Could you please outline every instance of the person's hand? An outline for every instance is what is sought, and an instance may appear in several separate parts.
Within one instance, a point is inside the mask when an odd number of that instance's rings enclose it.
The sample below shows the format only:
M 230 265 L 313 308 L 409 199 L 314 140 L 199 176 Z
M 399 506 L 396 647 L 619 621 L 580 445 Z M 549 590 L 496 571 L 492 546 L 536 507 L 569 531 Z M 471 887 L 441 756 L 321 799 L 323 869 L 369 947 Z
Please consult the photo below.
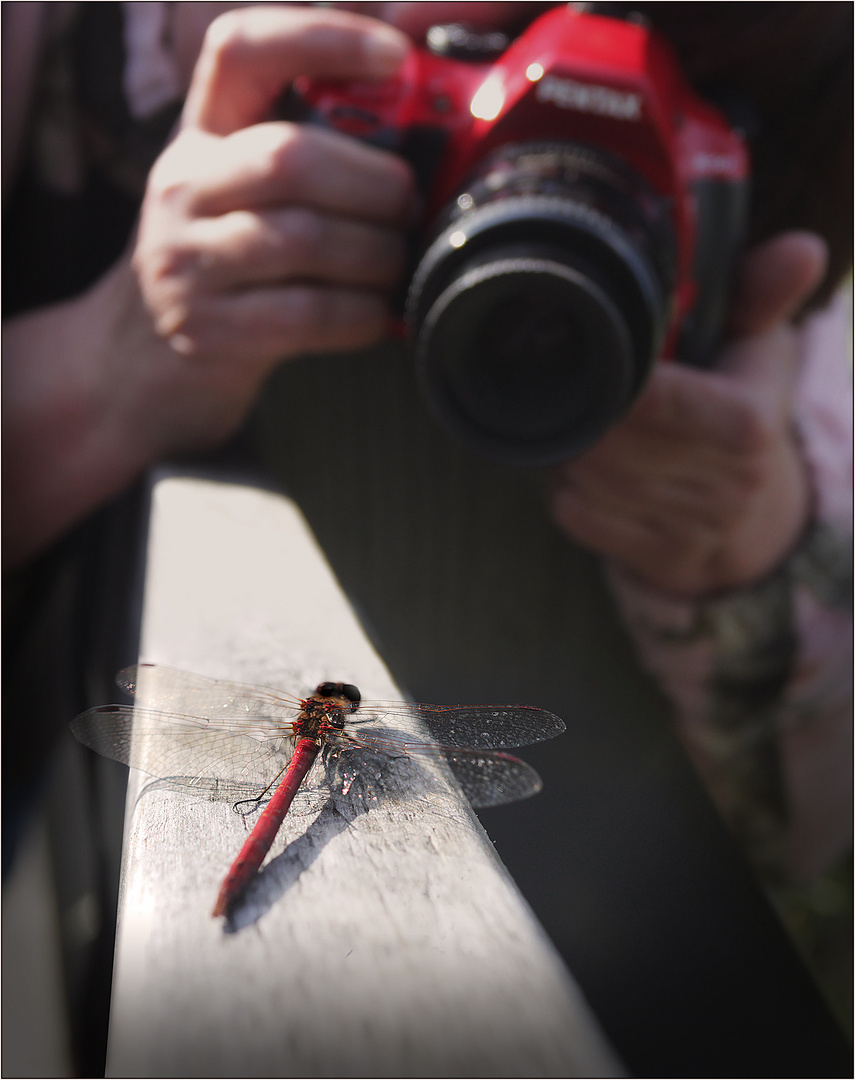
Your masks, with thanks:
M 143 302 L 166 353 L 155 371 L 147 372 L 146 394 L 161 402 L 172 399 L 167 413 L 177 435 L 204 442 L 222 437 L 240 421 L 272 365 L 295 354 L 366 346 L 382 337 L 389 321 L 387 300 L 405 264 L 405 232 L 413 216 L 414 185 L 409 168 L 401 159 L 338 134 L 305 125 L 266 120 L 271 109 L 297 74 L 337 78 L 380 78 L 392 75 L 408 51 L 407 39 L 392 27 L 349 13 L 266 6 L 229 12 L 210 26 L 196 67 L 178 135 L 152 168 L 132 260 Z
M 241 422 L 273 366 L 297 353 L 365 346 L 383 335 L 387 325 L 387 297 L 404 265 L 406 231 L 413 216 L 414 181 L 404 160 L 330 132 L 266 120 L 272 105 L 295 76 L 382 78 L 393 74 L 411 46 L 403 32 L 350 12 L 271 6 L 231 11 L 211 26 L 195 68 L 180 131 L 153 169 L 132 251 L 87 292 L 68 301 L 19 316 L 4 324 L 3 444 L 4 448 L 4 566 L 18 565 L 48 545 L 92 509 L 126 487 L 143 470 L 167 455 L 200 449 L 223 441 Z
M 744 258 L 729 323 L 734 338 L 723 350 L 713 371 L 699 371 L 677 364 L 657 364 L 643 393 L 628 415 L 583 456 L 554 468 L 549 477 L 549 507 L 558 526 L 577 542 L 611 559 L 642 582 L 675 595 L 694 597 L 751 584 L 771 571 L 796 544 L 810 514 L 811 492 L 792 421 L 791 401 L 798 364 L 796 333 L 788 321 L 821 281 L 827 260 L 824 242 L 812 233 L 787 233 L 751 251 Z

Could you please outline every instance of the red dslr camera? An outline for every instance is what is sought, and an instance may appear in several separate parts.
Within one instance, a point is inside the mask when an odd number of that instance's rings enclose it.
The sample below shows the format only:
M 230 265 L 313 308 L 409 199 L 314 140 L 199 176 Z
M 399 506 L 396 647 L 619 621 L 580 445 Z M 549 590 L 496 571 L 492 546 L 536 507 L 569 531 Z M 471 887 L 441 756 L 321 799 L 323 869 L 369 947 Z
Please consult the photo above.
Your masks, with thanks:
M 703 366 L 715 346 L 727 299 L 729 274 L 743 231 L 748 192 L 748 156 L 743 140 L 724 117 L 689 88 L 666 42 L 643 25 L 566 5 L 549 10 L 509 44 L 501 35 L 471 33 L 459 26 L 432 28 L 426 48 L 414 48 L 396 78 L 388 82 L 335 84 L 304 81 L 297 86 L 309 119 L 403 154 L 416 170 L 426 200 L 426 223 L 420 234 L 405 303 L 405 315 L 425 396 L 446 426 L 492 458 L 513 464 L 544 465 L 568 458 L 589 446 L 628 409 L 658 356 Z

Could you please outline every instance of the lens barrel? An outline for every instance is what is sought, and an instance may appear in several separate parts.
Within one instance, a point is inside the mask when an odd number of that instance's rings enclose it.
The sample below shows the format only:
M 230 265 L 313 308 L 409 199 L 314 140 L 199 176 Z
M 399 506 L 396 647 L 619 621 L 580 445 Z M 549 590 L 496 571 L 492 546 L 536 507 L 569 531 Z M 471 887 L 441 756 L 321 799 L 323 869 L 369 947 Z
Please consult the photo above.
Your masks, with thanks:
M 674 273 L 674 243 L 665 205 L 639 178 L 598 151 L 567 144 L 508 146 L 490 158 L 440 220 L 438 234 L 422 256 L 411 283 L 406 312 L 416 344 L 417 365 L 424 393 L 439 419 L 476 449 L 497 460 L 516 465 L 547 465 L 575 455 L 593 443 L 627 408 L 640 389 L 663 341 Z

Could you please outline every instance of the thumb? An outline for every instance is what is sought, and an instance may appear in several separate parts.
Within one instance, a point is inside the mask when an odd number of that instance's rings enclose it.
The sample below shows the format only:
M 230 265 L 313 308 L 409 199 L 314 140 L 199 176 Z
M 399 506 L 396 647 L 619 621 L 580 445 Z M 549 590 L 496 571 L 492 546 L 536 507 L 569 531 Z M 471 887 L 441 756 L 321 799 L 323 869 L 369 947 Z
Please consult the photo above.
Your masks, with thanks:
M 211 23 L 195 68 L 182 119 L 183 126 L 197 127 L 213 134 L 226 135 L 268 118 L 269 111 L 295 77 L 302 75 L 334 79 L 387 78 L 396 72 L 411 45 L 403 33 L 373 19 L 341 11 L 265 6 L 230 11 Z
M 827 245 L 819 235 L 806 231 L 792 231 L 781 234 L 744 254 L 738 273 L 735 294 L 730 313 L 730 330 L 737 335 L 750 335 L 762 333 L 793 316 L 821 282 L 825 272 L 828 256 Z

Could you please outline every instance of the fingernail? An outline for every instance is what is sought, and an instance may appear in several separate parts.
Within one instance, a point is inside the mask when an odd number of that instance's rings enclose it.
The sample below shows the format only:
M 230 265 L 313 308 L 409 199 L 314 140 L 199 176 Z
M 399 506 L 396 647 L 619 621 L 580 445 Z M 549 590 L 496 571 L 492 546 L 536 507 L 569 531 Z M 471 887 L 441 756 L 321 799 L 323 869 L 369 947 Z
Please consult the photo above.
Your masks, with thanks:
M 406 36 L 390 27 L 380 26 L 366 37 L 364 45 L 366 55 L 371 73 L 378 76 L 386 76 L 394 74 L 398 69 L 409 51 L 410 43 Z
M 195 345 L 192 339 L 188 336 L 184 334 L 173 334 L 168 338 L 168 343 L 172 349 L 180 355 L 190 357 L 195 351 Z

